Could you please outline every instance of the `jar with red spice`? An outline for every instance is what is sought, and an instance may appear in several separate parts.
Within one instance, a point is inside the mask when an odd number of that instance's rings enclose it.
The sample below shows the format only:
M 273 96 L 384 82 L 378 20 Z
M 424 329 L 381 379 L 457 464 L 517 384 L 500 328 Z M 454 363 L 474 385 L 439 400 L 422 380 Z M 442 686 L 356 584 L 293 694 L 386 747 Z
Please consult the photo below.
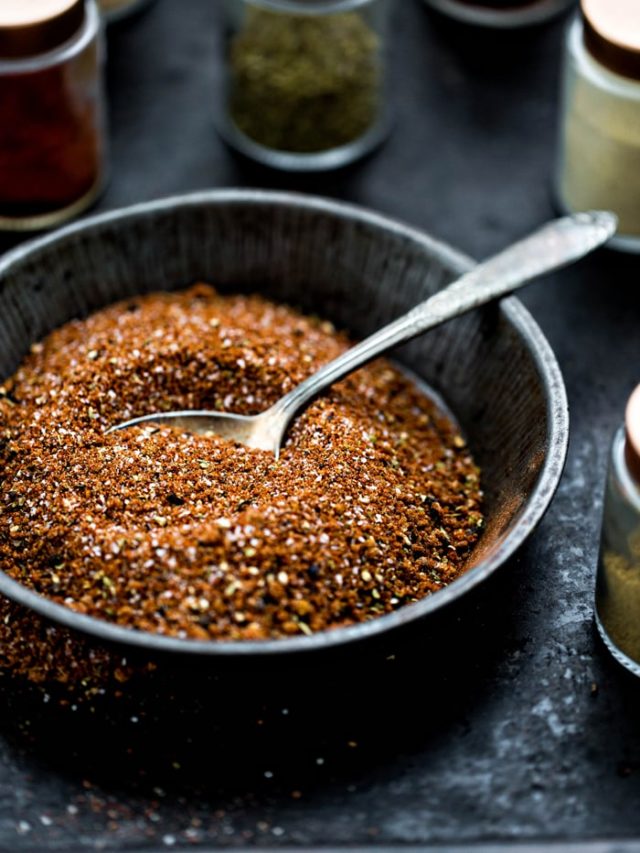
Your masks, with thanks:
M 96 200 L 103 186 L 105 170 L 105 138 L 103 80 L 103 48 L 99 13 L 94 0 L 0 0 L 0 230 L 11 231 L 38 230 L 51 227 L 80 213 Z

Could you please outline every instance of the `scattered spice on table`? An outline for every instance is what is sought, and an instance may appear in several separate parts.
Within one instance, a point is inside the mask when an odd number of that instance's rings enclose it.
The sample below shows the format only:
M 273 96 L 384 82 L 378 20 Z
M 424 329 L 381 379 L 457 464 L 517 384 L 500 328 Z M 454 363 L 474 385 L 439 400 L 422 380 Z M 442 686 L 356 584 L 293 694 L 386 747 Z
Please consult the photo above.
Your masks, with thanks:
M 380 107 L 381 74 L 378 37 L 358 12 L 311 15 L 287 14 L 249 7 L 241 29 L 234 38 L 230 48 L 230 115 L 237 127 L 251 139 L 269 148 L 300 153 L 328 150 L 350 143 L 360 137 L 375 123 Z
M 222 296 L 205 284 L 184 291 L 134 298 L 62 327 L 37 345 L 0 393 L 0 568 L 30 588 L 78 612 L 150 632 L 195 639 L 244 640 L 303 635 L 367 620 L 434 593 L 462 573 L 482 529 L 480 474 L 458 429 L 413 382 L 382 358 L 338 384 L 295 419 L 278 462 L 272 454 L 209 436 L 188 434 L 172 428 L 148 425 L 106 435 L 105 429 L 122 420 L 161 409 L 210 408 L 249 414 L 261 411 L 349 344 L 329 324 L 256 296 Z

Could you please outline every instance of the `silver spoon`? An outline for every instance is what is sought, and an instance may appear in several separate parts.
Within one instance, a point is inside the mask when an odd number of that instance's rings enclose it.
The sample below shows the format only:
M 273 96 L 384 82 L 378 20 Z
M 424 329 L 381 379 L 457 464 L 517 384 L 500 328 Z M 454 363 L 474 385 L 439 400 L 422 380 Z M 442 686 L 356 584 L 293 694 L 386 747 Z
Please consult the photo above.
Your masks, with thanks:
M 618 218 L 610 212 L 594 211 L 569 216 L 552 221 L 534 233 L 480 264 L 445 288 L 322 367 L 265 411 L 257 415 L 248 416 L 212 411 L 175 411 L 158 413 L 135 418 L 111 427 L 108 432 L 146 423 L 168 424 L 194 433 L 212 433 L 257 449 L 270 450 L 278 457 L 284 435 L 290 422 L 299 410 L 314 397 L 340 379 L 391 348 L 403 343 L 444 322 L 508 294 L 541 275 L 576 261 L 607 241 L 615 233 Z

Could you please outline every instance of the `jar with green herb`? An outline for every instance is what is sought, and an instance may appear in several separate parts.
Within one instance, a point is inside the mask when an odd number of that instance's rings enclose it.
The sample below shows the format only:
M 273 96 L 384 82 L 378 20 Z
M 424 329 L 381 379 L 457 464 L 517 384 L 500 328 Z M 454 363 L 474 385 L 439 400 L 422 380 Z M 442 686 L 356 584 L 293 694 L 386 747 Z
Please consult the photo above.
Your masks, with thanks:
M 611 452 L 604 507 L 601 544 L 596 587 L 596 615 L 598 628 L 606 645 L 616 659 L 634 674 L 640 676 L 640 384 L 631 396 L 627 407 L 624 425 L 620 427 L 614 438 Z
M 243 153 L 269 166 L 296 171 L 329 169 L 343 165 L 367 153 L 383 140 L 388 129 L 387 100 L 385 96 L 385 28 L 390 0 L 233 0 L 228 7 L 224 109 L 220 121 L 220 130 L 227 141 Z

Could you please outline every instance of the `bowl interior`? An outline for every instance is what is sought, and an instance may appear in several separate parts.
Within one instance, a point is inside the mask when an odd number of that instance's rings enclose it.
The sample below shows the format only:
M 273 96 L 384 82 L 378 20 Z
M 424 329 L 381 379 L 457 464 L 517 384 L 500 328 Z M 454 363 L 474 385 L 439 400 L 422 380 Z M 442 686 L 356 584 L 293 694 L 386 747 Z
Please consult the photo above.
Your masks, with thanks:
M 24 246 L 0 261 L 0 378 L 11 374 L 32 344 L 62 323 L 134 294 L 185 286 L 199 280 L 211 282 L 222 291 L 259 291 L 268 297 L 323 316 L 356 337 L 363 337 L 417 304 L 467 268 L 470 261 L 416 231 L 356 208 L 307 197 L 246 191 L 226 191 L 155 203 L 89 220 Z M 508 556 L 536 524 L 552 496 L 562 469 L 567 440 L 566 401 L 556 362 L 536 324 L 515 299 L 474 312 L 432 331 L 399 350 L 396 357 L 441 395 L 465 432 L 482 471 L 487 525 L 469 572 L 441 593 L 405 609 L 401 619 L 413 618 L 439 606 L 488 573 Z M 16 585 L 0 574 L 0 592 L 16 598 Z M 21 595 L 22 601 L 57 619 L 62 608 L 48 609 Z M 393 624 L 402 611 L 374 621 Z M 83 617 L 77 627 L 92 631 L 91 621 Z M 358 627 L 366 633 L 374 622 Z

